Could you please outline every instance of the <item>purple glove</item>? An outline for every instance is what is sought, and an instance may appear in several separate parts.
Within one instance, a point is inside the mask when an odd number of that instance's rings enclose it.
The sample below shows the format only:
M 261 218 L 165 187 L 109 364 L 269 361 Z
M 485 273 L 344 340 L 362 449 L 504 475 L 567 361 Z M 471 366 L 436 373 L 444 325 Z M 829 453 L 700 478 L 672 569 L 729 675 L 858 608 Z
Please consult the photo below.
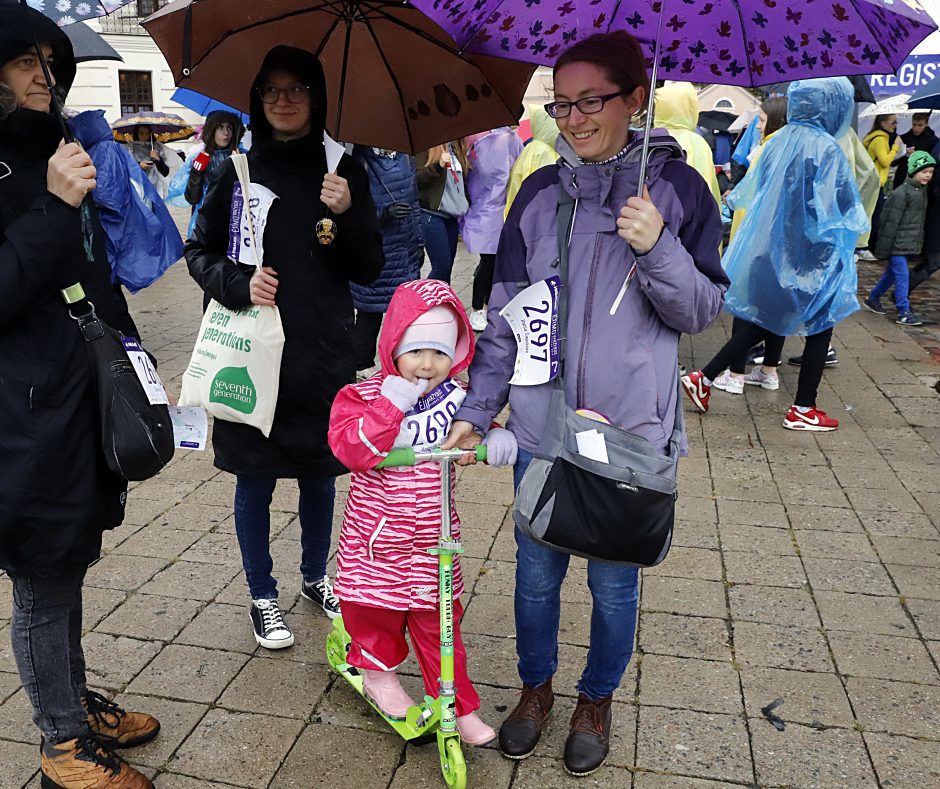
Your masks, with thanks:
M 487 447 L 487 464 L 494 467 L 509 466 L 516 464 L 518 445 L 514 435 L 511 431 L 501 428 L 493 428 L 486 435 L 483 442 Z
M 412 409 L 427 387 L 427 381 L 423 380 L 413 383 L 402 377 L 394 375 L 388 375 L 381 384 L 381 394 L 389 400 L 400 410 L 405 413 Z

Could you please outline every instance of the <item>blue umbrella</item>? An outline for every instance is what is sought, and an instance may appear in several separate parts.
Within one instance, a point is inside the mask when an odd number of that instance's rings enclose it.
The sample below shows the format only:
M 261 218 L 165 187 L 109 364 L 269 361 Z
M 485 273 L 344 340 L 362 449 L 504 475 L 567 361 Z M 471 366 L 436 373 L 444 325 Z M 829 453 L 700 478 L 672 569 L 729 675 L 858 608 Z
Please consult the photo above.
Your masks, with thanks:
M 225 111 L 231 113 L 240 119 L 244 125 L 248 125 L 249 115 L 230 106 L 198 92 L 184 88 L 177 88 L 172 96 L 171 100 L 192 111 L 204 116 L 214 111 Z
M 937 76 L 912 94 L 907 103 L 908 109 L 940 109 L 940 76 Z

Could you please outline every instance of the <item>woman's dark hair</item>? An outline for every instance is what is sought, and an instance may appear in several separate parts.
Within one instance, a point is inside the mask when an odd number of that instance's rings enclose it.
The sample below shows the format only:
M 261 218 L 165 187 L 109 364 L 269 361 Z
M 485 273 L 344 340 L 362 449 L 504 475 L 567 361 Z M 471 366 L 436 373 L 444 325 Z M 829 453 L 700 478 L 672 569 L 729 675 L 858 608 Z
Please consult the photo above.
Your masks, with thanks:
M 234 151 L 240 142 L 244 132 L 244 128 L 240 120 L 233 114 L 222 111 L 216 111 L 208 115 L 202 131 L 201 138 L 205 146 L 205 151 L 210 155 L 216 151 L 215 142 L 215 133 L 221 124 L 228 123 L 233 129 L 232 140 L 229 147 Z
M 888 132 L 890 134 L 892 130 L 885 129 L 882 124 L 884 123 L 887 118 L 892 117 L 896 113 L 888 113 L 886 114 L 879 114 L 874 118 L 873 127 L 874 130 L 880 130 Z
M 562 67 L 574 63 L 586 63 L 594 65 L 603 70 L 610 81 L 627 94 L 632 93 L 637 86 L 644 87 L 645 96 L 649 97 L 650 83 L 646 63 L 646 58 L 637 40 L 627 32 L 618 30 L 613 32 L 596 34 L 574 44 L 560 55 L 555 64 L 552 74 L 557 74 Z
M 763 133 L 765 138 L 777 131 L 787 124 L 787 97 L 775 96 L 766 100 L 762 103 L 761 108 L 766 117 Z

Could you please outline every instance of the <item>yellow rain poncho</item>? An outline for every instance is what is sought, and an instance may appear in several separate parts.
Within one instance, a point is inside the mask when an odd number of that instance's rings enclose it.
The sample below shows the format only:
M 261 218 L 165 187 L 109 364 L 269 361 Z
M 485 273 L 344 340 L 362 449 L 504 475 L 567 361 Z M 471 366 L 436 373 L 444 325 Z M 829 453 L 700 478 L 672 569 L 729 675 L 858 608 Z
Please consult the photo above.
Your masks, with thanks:
M 696 132 L 699 110 L 698 97 L 695 89 L 690 83 L 672 82 L 655 91 L 655 107 L 654 126 L 666 129 L 677 141 L 686 153 L 687 163 L 699 172 L 705 180 L 717 202 L 720 202 L 720 193 L 711 149 L 703 137 Z
M 850 129 L 840 136 L 837 140 L 854 174 L 856 184 L 859 190 L 863 206 L 870 221 L 878 199 L 880 190 L 880 177 L 876 164 L 868 154 L 865 147 L 854 130 Z M 856 244 L 856 248 L 863 248 L 868 245 L 870 229 L 861 234 Z
M 544 166 L 556 163 L 559 157 L 555 150 L 555 142 L 559 132 L 555 122 L 540 105 L 529 105 L 531 127 L 533 138 L 525 146 L 512 167 L 508 184 L 506 206 L 504 215 L 508 215 L 510 207 L 524 180 L 534 172 Z

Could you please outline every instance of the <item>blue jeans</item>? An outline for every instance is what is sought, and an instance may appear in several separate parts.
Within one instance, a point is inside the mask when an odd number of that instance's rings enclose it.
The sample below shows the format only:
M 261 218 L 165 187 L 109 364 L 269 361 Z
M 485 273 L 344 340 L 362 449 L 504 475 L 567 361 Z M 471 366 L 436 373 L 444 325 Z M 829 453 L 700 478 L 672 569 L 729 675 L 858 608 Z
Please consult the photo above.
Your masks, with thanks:
M 550 679 L 557 670 L 560 611 L 560 590 L 569 565 L 569 555 L 552 550 L 530 539 L 517 526 L 515 533 L 517 548 L 516 581 L 514 603 L 519 676 L 525 684 L 534 688 Z M 618 688 L 632 655 L 638 607 L 638 569 L 601 561 L 588 560 L 588 582 L 593 602 L 587 663 L 577 687 L 578 692 L 593 700 L 605 698 Z M 514 470 L 514 482 L 517 489 L 533 454 L 520 448 Z
M 80 566 L 50 577 L 13 577 L 13 600 L 11 626 L 12 650 L 22 684 L 33 708 L 33 720 L 48 743 L 57 744 L 88 733 L 87 716 L 81 704 L 81 697 L 86 691 L 85 662 L 81 644 L 82 624 L 82 589 L 86 568 Z
M 887 269 L 870 293 L 870 298 L 879 299 L 894 283 L 895 291 L 895 304 L 900 314 L 910 311 L 909 294 L 909 274 L 907 256 L 899 255 L 890 257 Z
M 425 240 L 425 248 L 431 263 L 431 268 L 428 278 L 440 280 L 449 284 L 457 249 L 458 235 L 458 222 L 456 218 L 445 217 L 422 210 L 424 224 Z
M 270 505 L 278 479 L 271 477 L 238 475 L 234 503 L 235 524 L 245 572 L 252 599 L 274 599 L 278 598 L 277 583 L 272 574 L 273 562 L 270 552 Z M 300 491 L 298 508 L 301 531 L 302 558 L 300 568 L 304 582 L 314 582 L 324 577 L 330 548 L 335 494 L 335 478 L 298 478 Z

